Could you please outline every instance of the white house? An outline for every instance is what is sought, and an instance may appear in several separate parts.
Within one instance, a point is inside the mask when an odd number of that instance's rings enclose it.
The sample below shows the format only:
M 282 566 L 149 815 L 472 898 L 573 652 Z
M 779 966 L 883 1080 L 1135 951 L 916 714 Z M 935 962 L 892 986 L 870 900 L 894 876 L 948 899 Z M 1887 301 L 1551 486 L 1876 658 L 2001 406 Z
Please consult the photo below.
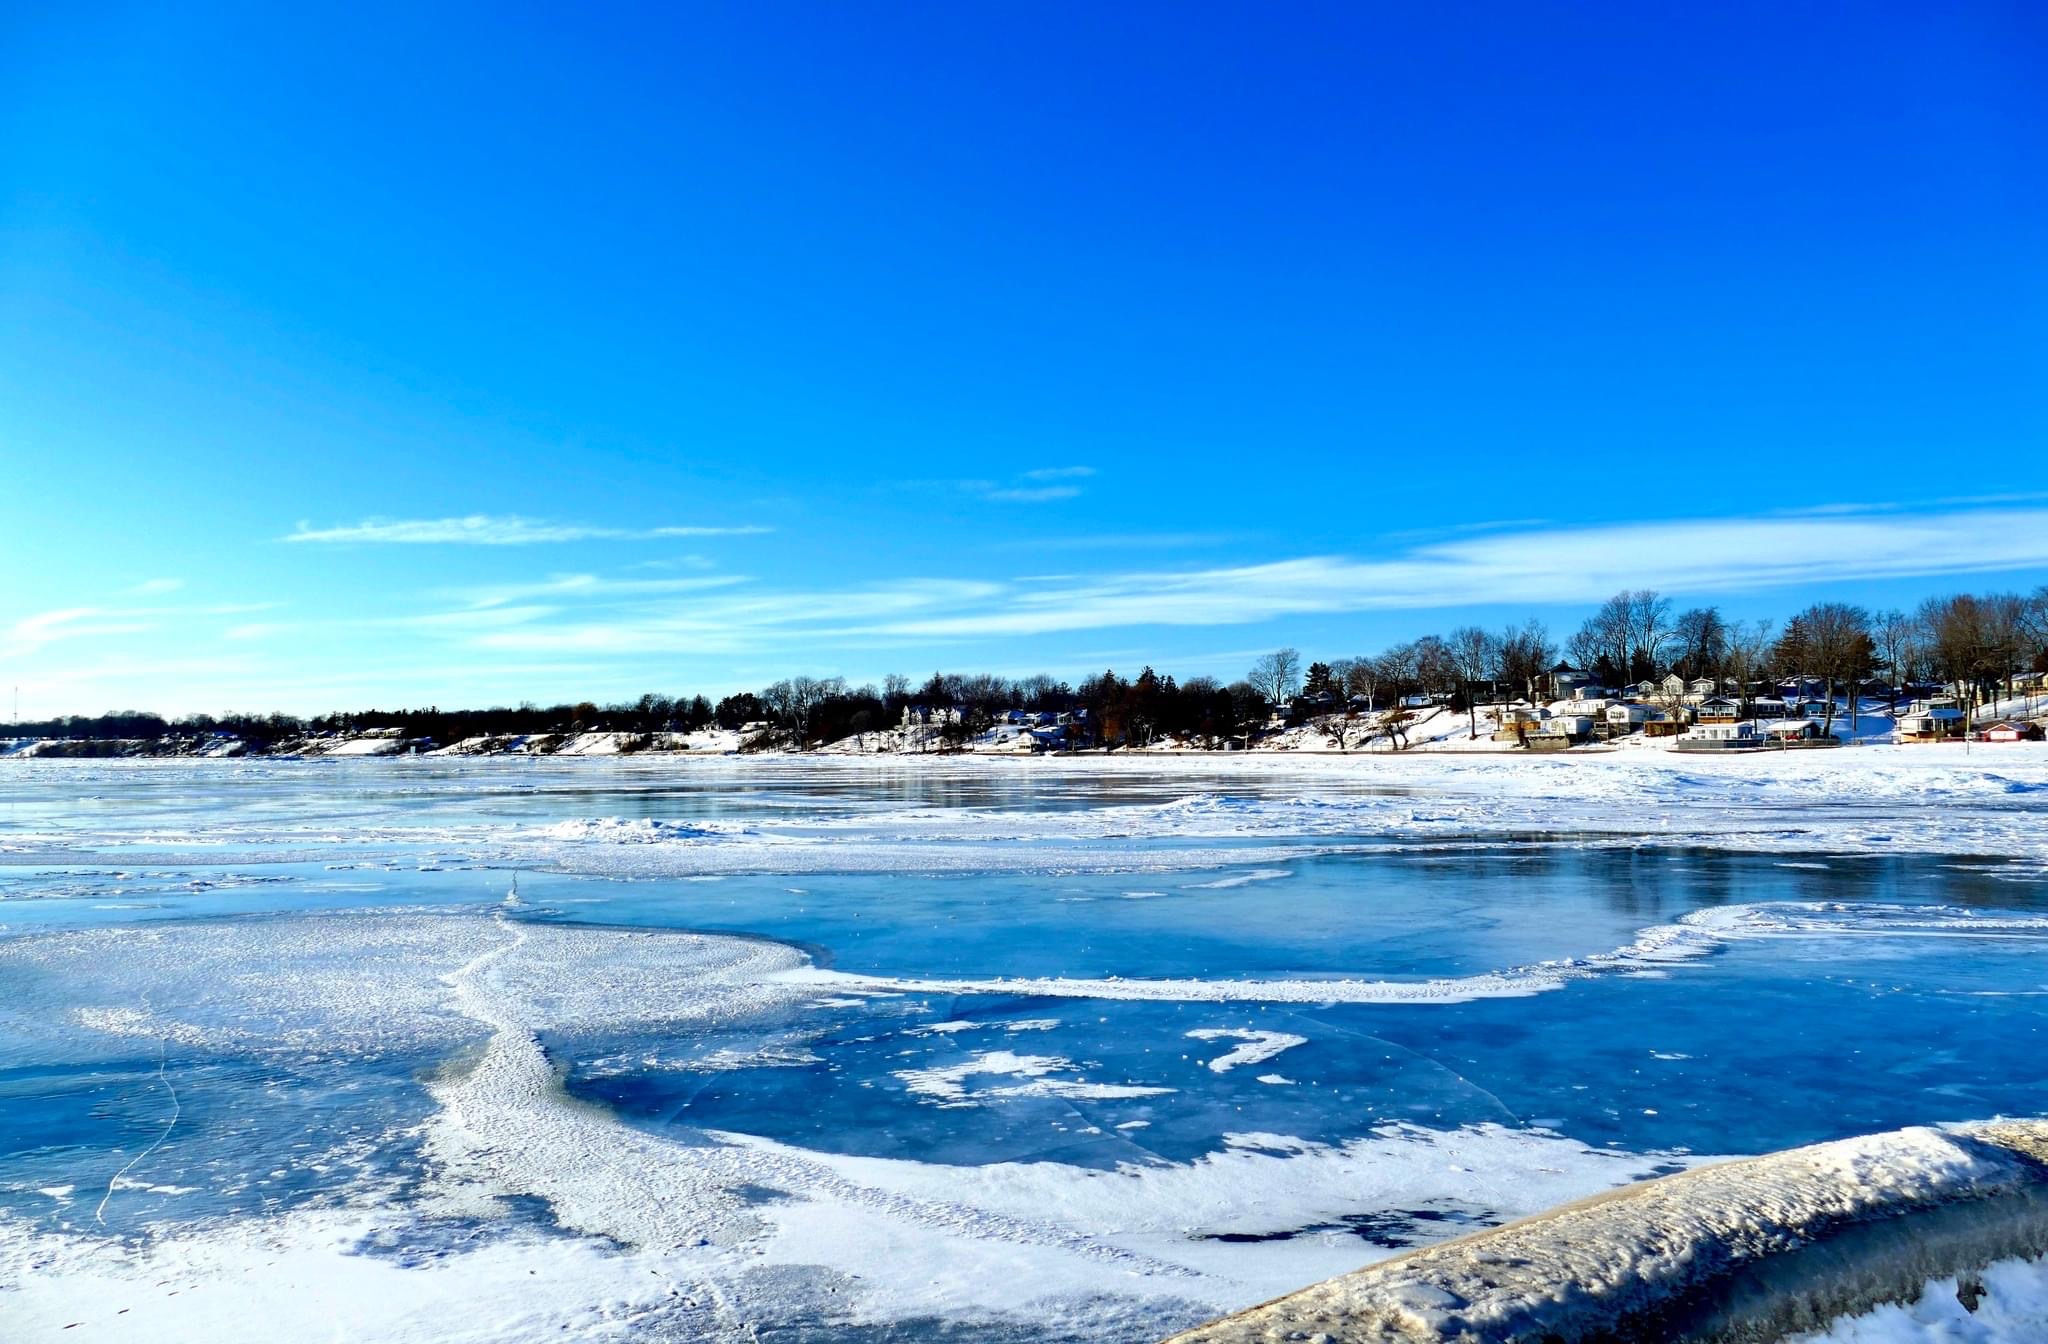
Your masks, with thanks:
M 1723 750 L 1756 748 L 1766 745 L 1766 740 L 1755 721 L 1743 720 L 1724 723 L 1702 723 L 1681 734 L 1674 745 L 1681 750 Z
M 1823 719 L 1810 717 L 1796 717 L 1763 721 L 1758 726 L 1765 737 L 1772 742 L 1823 742 L 1832 740 L 1832 735 L 1825 731 Z
M 1895 722 L 1894 739 L 1900 743 L 1926 743 L 1963 740 L 1967 720 L 1964 711 L 1951 704 L 1934 704 L 1902 715 Z
M 1663 719 L 1662 713 L 1656 707 L 1640 703 L 1624 703 L 1609 706 L 1604 712 L 1605 721 L 1611 732 L 1632 732 L 1641 729 L 1646 723 Z
M 1560 737 L 1572 742 L 1586 741 L 1594 730 L 1594 719 L 1589 716 L 1577 715 L 1557 715 L 1542 722 L 1539 726 L 1537 735 L 1554 738 Z

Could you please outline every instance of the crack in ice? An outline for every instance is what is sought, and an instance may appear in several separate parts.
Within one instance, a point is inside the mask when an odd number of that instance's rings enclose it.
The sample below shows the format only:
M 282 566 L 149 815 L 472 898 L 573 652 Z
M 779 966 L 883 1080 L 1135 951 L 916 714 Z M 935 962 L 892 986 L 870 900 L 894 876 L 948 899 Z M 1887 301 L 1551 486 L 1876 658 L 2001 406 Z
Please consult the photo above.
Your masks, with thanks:
M 157 1074 L 158 1080 L 169 1094 L 172 1104 L 171 1114 L 155 1141 L 134 1157 L 111 1177 L 95 1211 L 95 1219 L 101 1226 L 105 1225 L 104 1212 L 117 1186 L 127 1174 L 161 1147 L 177 1124 L 182 1112 L 182 1106 L 174 1086 L 170 1083 L 167 1073 L 167 1047 L 160 1043 L 160 1056 Z

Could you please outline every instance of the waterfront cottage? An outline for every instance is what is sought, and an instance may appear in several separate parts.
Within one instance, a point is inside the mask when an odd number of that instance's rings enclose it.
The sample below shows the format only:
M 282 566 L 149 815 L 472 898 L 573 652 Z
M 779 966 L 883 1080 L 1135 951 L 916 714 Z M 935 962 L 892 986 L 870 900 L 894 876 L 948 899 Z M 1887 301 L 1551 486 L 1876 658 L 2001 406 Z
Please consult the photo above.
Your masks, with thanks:
M 1966 726 L 1966 716 L 1962 710 L 1952 705 L 1934 704 L 1902 715 L 1896 722 L 1894 737 L 1898 743 L 1931 743 L 1963 740 Z
M 1525 742 L 1532 736 L 1541 731 L 1543 723 L 1550 718 L 1550 711 L 1522 706 L 1515 706 L 1503 712 L 1499 718 L 1497 728 L 1491 737 L 1498 742 Z
M 1675 749 L 1685 751 L 1718 751 L 1760 749 L 1768 744 L 1755 721 L 1744 720 L 1733 722 L 1703 722 L 1682 734 L 1674 744 Z
M 1557 750 L 1590 740 L 1595 728 L 1595 720 L 1590 716 L 1565 714 L 1554 716 L 1542 722 L 1538 731 L 1529 737 L 1529 745 L 1536 749 Z
M 1632 702 L 1608 706 L 1604 712 L 1604 723 L 1608 737 L 1616 737 L 1638 732 L 1648 732 L 1655 726 L 1670 722 L 1665 712 L 1653 705 Z
M 1784 745 L 1808 743 L 1822 745 L 1836 744 L 1839 740 L 1825 730 L 1824 720 L 1810 717 L 1797 717 L 1760 721 L 1758 727 L 1763 736 L 1772 743 Z

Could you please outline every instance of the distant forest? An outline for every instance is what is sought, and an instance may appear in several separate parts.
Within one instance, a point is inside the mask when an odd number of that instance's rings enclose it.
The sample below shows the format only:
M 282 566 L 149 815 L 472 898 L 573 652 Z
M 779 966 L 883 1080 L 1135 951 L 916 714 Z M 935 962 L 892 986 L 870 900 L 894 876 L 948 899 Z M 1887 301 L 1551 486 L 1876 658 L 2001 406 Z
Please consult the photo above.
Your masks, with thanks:
M 1794 676 L 1886 693 L 1924 681 L 1987 697 L 2025 672 L 2048 672 L 2048 585 L 2030 594 L 1958 594 L 1930 599 L 1911 612 L 1818 602 L 1781 623 L 1729 621 L 1713 606 L 1684 609 L 1654 591 L 1618 592 L 1559 645 L 1537 620 L 1495 631 L 1468 625 L 1366 655 L 1305 662 L 1293 648 L 1264 655 L 1237 681 L 1160 674 L 1149 666 L 1129 679 L 1110 671 L 1072 683 L 1057 678 L 937 673 L 919 683 L 899 674 L 856 687 L 837 677 L 793 677 L 713 701 L 702 695 L 645 694 L 635 700 L 467 709 L 370 709 L 306 717 L 277 714 L 190 715 L 173 720 L 138 710 L 20 722 L 10 732 L 15 737 L 130 741 L 226 734 L 260 747 L 317 734 L 385 729 L 446 745 L 471 737 L 602 731 L 645 734 L 759 726 L 762 740 L 805 746 L 895 728 L 908 710 L 939 709 L 949 735 L 975 734 L 1010 710 L 1085 718 L 1091 739 L 1106 745 L 1182 737 L 1220 740 L 1304 697 L 1381 707 L 1417 693 L 1460 706 L 1507 697 L 1540 698 L 1560 660 L 1613 688 L 1671 673 L 1744 688 Z

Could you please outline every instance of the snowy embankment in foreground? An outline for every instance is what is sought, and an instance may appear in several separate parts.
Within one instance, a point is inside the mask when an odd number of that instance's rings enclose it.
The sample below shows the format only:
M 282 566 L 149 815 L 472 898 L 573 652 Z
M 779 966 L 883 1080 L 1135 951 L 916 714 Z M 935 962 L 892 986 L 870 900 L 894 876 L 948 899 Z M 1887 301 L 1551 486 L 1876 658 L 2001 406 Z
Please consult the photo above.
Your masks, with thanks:
M 1467 1340 L 1880 1341 L 2032 1341 L 2048 1328 L 2048 1284 L 2038 1258 L 2048 1243 L 2048 1122 L 2007 1122 L 1944 1130 L 1912 1128 L 1696 1169 L 1572 1204 L 1533 1219 L 1401 1255 L 1175 1337 L 1179 1344 L 1261 1344 L 1275 1340 L 1325 1339 L 1334 1344 L 1428 1344 Z

